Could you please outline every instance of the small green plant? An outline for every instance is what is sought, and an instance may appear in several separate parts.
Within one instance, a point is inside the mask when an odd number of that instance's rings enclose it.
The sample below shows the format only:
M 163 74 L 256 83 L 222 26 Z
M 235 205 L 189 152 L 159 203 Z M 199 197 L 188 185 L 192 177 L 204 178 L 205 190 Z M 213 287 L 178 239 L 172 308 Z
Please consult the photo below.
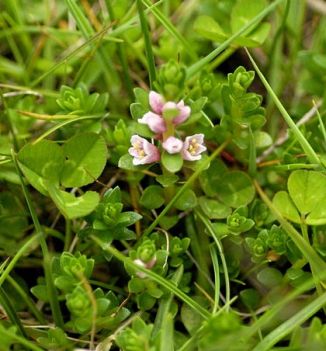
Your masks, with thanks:
M 324 317 L 326 298 L 326 130 L 325 121 L 326 24 L 323 1 L 259 0 L 178 0 L 152 1 L 2 0 L 0 4 L 0 334 L 0 350 L 179 351 L 269 351 L 305 351 L 326 349 Z

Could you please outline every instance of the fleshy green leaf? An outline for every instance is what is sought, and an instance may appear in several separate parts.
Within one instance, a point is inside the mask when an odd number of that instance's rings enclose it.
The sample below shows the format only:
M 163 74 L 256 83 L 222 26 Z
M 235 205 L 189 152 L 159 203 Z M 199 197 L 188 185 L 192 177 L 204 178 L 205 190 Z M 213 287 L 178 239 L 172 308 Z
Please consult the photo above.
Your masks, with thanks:
M 161 161 L 163 165 L 168 171 L 173 173 L 177 172 L 182 168 L 183 164 L 183 160 L 180 154 L 170 154 L 166 152 L 163 152 L 161 159 Z
M 197 199 L 196 195 L 191 189 L 187 189 L 178 199 L 175 203 L 174 207 L 175 206 L 178 209 L 183 211 L 188 210 L 194 208 L 197 204 Z
M 231 214 L 231 208 L 227 206 L 216 200 L 207 198 L 203 196 L 199 198 L 199 204 L 202 210 L 207 216 L 208 218 L 213 219 L 220 219 L 225 218 L 229 215 Z
M 231 27 L 233 33 L 237 32 L 246 25 L 255 17 L 264 10 L 267 6 L 266 0 L 254 0 L 256 1 L 248 0 L 238 0 L 232 10 L 231 15 Z
M 165 198 L 164 200 L 164 195 L 163 188 L 157 185 L 153 185 L 146 188 L 140 199 L 140 204 L 148 209 L 156 209 L 160 207 L 164 204 Z

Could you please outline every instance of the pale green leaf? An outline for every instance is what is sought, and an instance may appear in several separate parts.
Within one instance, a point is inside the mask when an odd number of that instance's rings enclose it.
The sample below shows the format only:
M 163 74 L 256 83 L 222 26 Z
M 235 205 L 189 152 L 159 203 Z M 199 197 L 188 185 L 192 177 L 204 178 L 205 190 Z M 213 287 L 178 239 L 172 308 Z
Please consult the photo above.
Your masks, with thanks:
M 281 191 L 276 193 L 273 199 L 273 204 L 276 208 L 282 215 L 285 218 L 293 222 L 297 223 L 301 223 L 300 218 L 300 216 L 288 193 L 284 191 Z
M 49 193 L 52 199 L 60 211 L 66 218 L 71 219 L 76 218 L 83 217 L 91 213 L 95 209 L 98 204 L 100 199 L 99 194 L 93 191 L 88 191 L 81 196 L 75 197 L 73 194 L 60 190 L 56 187 L 49 185 L 48 187 Z
M 80 187 L 94 182 L 101 174 L 105 166 L 107 158 L 107 151 L 104 138 L 94 133 L 84 133 L 82 134 L 78 134 L 67 141 L 64 145 L 64 152 L 67 159 L 62 173 L 61 182 L 66 187 Z
M 44 195 L 47 195 L 47 190 L 44 181 L 46 180 L 53 184 L 58 185 L 60 176 L 64 163 L 64 155 L 61 147 L 52 141 L 47 140 L 43 140 L 36 144 L 28 144 L 22 148 L 18 154 L 18 158 L 19 166 L 30 184 Z

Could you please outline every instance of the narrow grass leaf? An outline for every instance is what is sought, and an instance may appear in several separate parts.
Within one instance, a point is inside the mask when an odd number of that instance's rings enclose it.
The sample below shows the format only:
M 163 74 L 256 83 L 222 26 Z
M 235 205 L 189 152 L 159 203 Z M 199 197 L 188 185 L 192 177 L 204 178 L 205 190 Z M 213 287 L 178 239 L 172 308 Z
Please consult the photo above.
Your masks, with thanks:
M 311 163 L 316 163 L 321 165 L 321 161 L 311 146 L 298 127 L 292 119 L 274 92 L 274 91 L 267 81 L 263 74 L 258 67 L 254 60 L 246 48 L 247 54 L 263 84 L 270 95 L 281 114 L 291 130 L 299 143 L 306 154 Z
M 213 160 L 220 154 L 227 145 L 229 141 L 227 140 L 210 155 L 201 165 L 188 179 L 184 184 L 177 192 L 174 196 L 166 206 L 147 229 L 144 233 L 145 236 L 151 233 L 153 230 L 158 224 L 162 218 L 172 207 L 175 203 L 181 196 L 193 183 L 198 177 L 201 173 L 210 163 Z
M 140 271 L 144 273 L 150 278 L 154 281 L 174 294 L 178 297 L 185 303 L 199 314 L 206 319 L 210 317 L 210 313 L 176 286 L 175 284 L 168 280 L 162 277 L 154 272 L 136 264 L 130 258 L 125 256 L 112 246 L 106 244 L 96 237 L 92 236 L 92 240 L 100 246 L 105 251 L 112 255 L 117 259 L 125 264 L 129 266 L 137 271 Z
M 323 293 L 322 295 L 314 299 L 306 306 L 293 316 L 276 328 L 263 339 L 252 351 L 266 351 L 271 350 L 271 347 L 281 340 L 296 328 L 306 321 L 322 308 L 326 305 L 326 293 Z
M 178 41 L 179 41 L 189 55 L 195 60 L 199 59 L 198 58 L 196 53 L 193 49 L 192 45 L 181 35 L 177 29 L 172 23 L 167 16 L 164 15 L 158 8 L 150 6 L 152 5 L 150 1 L 148 0 L 142 0 L 142 1 L 145 5 L 153 14 L 157 19 L 172 36 Z

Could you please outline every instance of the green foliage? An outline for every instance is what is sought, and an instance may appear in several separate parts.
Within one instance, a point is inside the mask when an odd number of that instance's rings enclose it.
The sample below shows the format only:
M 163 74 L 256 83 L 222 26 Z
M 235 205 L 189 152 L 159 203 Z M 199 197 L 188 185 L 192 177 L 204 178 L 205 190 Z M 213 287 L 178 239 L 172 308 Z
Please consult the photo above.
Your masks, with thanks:
M 186 71 L 184 67 L 173 60 L 169 60 L 167 63 L 161 66 L 158 75 L 158 83 L 161 88 L 164 95 L 169 100 L 177 100 L 182 93 L 185 85 Z
M 102 172 L 106 163 L 106 147 L 102 137 L 94 133 L 83 133 L 70 138 L 63 147 L 52 141 L 46 140 L 42 140 L 35 144 L 28 144 L 21 149 L 18 155 L 18 160 L 22 171 L 32 186 L 45 195 L 49 195 L 63 214 L 68 218 L 82 217 L 93 211 L 99 202 L 99 195 L 89 190 L 81 196 L 77 197 L 59 188 L 60 185 L 67 187 L 78 187 L 86 185 L 96 180 Z M 49 159 L 49 153 L 52 157 Z
M 40 337 L 37 340 L 39 344 L 43 347 L 47 349 L 51 349 L 55 348 L 57 350 L 72 350 L 73 345 L 71 341 L 68 340 L 67 336 L 62 329 L 58 328 L 53 328 L 55 329 L 50 329 L 46 334 L 48 335 Z
M 105 111 L 108 101 L 109 95 L 106 93 L 102 94 L 96 93 L 89 94 L 86 86 L 82 84 L 79 88 L 74 89 L 68 86 L 62 85 L 60 89 L 60 97 L 56 101 L 63 113 L 78 115 L 89 115 L 101 113 Z
M 155 3 L 149 0 L 91 1 L 64 0 L 50 1 L 5 0 L 0 2 L 0 113 L 0 293 L 1 297 L 0 350 L 54 350 L 191 351 L 211 351 L 324 350 L 326 346 L 322 310 L 325 305 L 326 215 L 326 178 L 325 77 L 326 21 L 322 15 L 323 9 L 312 1 L 260 0 L 212 0 L 192 1 L 168 0 Z M 179 139 L 173 149 L 162 144 L 171 136 Z M 131 145 L 134 134 L 150 142 Z M 137 122 L 150 111 L 157 116 L 148 115 L 148 125 Z M 203 149 L 194 136 L 203 136 Z M 198 152 L 200 160 L 188 160 Z
M 241 233 L 249 231 L 255 224 L 253 220 L 249 218 L 245 218 L 248 216 L 248 212 L 247 208 L 243 207 L 240 207 L 227 217 L 227 223 L 228 229 L 231 234 L 238 235 Z
M 99 237 L 107 242 L 114 240 L 112 239 L 125 240 L 129 240 L 135 238 L 135 233 L 131 230 L 128 227 L 134 224 L 142 218 L 142 216 L 135 212 L 129 211 L 123 211 L 123 204 L 121 198 L 121 192 L 119 187 L 117 187 L 108 190 L 104 195 L 101 201 L 96 208 L 94 212 L 88 219 L 89 227 L 80 233 L 81 236 L 92 233 Z
M 27 214 L 24 209 L 18 197 L 14 193 L 5 191 L 0 194 L 0 248 L 4 249 L 8 254 L 12 254 L 16 251 L 13 250 L 13 245 L 15 245 L 18 240 L 21 240 L 28 226 L 28 221 Z
M 292 172 L 288 180 L 288 193 L 284 191 L 278 192 L 274 197 L 273 202 L 277 209 L 282 213 L 284 217 L 296 223 L 306 223 L 309 225 L 322 225 L 326 224 L 326 206 L 324 193 L 326 195 L 326 177 L 324 174 L 314 171 L 309 171 L 300 170 Z
M 54 274 L 59 274 L 55 279 L 55 285 L 60 289 L 66 292 L 71 291 L 75 285 L 79 285 L 78 284 L 83 277 L 89 279 L 92 273 L 94 264 L 94 259 L 87 259 L 86 256 L 79 253 L 75 256 L 68 252 L 63 252 L 60 257 L 60 267 L 56 267 L 58 264 L 58 262 L 54 262 L 55 267 Z
M 293 246 L 293 243 L 281 227 L 274 225 L 269 229 L 264 229 L 259 232 L 256 238 L 251 237 L 247 237 L 245 240 L 247 244 L 252 256 L 252 260 L 255 262 L 260 262 L 266 259 L 270 259 L 274 260 L 274 256 L 276 255 L 275 259 L 278 259 L 278 256 L 287 255 L 290 261 L 294 261 L 300 258 L 300 254 L 297 249 Z
M 151 341 L 151 334 L 153 325 L 149 324 L 148 325 L 140 318 L 136 318 L 133 322 L 131 327 L 126 328 L 122 332 L 118 334 L 116 341 L 118 346 L 124 351 L 153 351 L 156 349 L 154 345 Z
M 224 17 L 223 22 L 228 21 L 230 22 L 221 24 L 212 17 L 206 15 L 198 17 L 194 25 L 195 30 L 202 36 L 213 41 L 222 42 L 224 41 L 233 34 L 237 32 L 246 25 L 266 7 L 267 2 L 264 0 L 255 1 L 253 2 L 249 0 L 238 0 L 233 2 L 231 10 L 227 15 L 227 21 Z M 240 36 L 235 40 L 235 44 L 241 46 L 253 47 L 260 46 L 266 39 L 270 30 L 270 24 L 265 22 L 257 26 L 253 26 L 246 31 L 244 35 Z

